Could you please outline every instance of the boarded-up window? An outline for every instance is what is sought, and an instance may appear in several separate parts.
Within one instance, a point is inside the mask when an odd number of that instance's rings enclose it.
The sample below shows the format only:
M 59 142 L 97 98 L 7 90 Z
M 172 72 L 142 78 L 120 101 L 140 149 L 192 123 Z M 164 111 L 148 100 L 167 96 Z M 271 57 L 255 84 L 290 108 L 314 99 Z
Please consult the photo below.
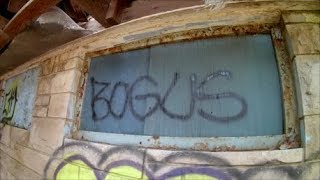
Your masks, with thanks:
M 253 36 L 227 37 L 216 39 L 209 39 L 154 46 L 150 48 L 97 57 L 92 60 L 87 81 L 81 117 L 81 129 L 89 131 L 143 135 L 152 135 L 186 137 L 239 136 L 275 135 L 283 133 L 283 126 L 280 81 L 271 38 L 269 35 L 257 35 Z
M 2 123 L 7 123 L 14 126 L 22 128 L 27 129 L 31 126 L 32 112 L 34 105 L 35 98 L 36 94 L 39 71 L 38 69 L 32 69 L 9 79 L 5 81 L 4 86 L 4 91 L 3 95 L 0 99 L 0 119 Z

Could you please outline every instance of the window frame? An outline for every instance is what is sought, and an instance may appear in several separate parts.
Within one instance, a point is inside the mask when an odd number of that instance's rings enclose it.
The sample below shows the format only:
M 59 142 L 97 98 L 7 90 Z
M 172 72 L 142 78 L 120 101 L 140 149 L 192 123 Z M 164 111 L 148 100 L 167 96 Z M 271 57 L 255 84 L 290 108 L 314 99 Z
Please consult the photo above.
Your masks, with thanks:
M 214 151 L 249 150 L 274 149 L 278 149 L 281 143 L 286 141 L 289 137 L 293 137 L 295 141 L 299 141 L 299 125 L 296 107 L 293 79 L 293 75 L 291 71 L 291 64 L 289 56 L 287 52 L 281 29 L 279 24 L 261 24 L 259 25 L 227 26 L 222 26 L 208 27 L 199 29 L 187 30 L 171 33 L 166 33 L 139 40 L 135 40 L 125 44 L 118 44 L 113 47 L 101 50 L 86 53 L 86 72 L 84 76 L 83 88 L 88 81 L 88 70 L 91 63 L 91 59 L 95 57 L 116 53 L 129 51 L 146 48 L 152 46 L 169 43 L 174 43 L 182 41 L 190 41 L 200 39 L 205 39 L 229 36 L 264 34 L 270 34 L 271 36 L 277 63 L 280 79 L 280 84 L 282 101 L 284 128 L 282 135 L 259 136 L 237 137 L 178 137 L 156 136 L 121 134 L 101 132 L 97 132 L 80 130 L 80 119 L 81 113 L 77 113 L 78 125 L 73 137 L 75 139 L 98 142 L 116 145 L 128 145 L 149 148 L 189 150 Z M 81 111 L 85 93 L 82 87 L 82 100 L 79 101 L 79 110 Z M 290 147 L 294 149 L 299 147 Z

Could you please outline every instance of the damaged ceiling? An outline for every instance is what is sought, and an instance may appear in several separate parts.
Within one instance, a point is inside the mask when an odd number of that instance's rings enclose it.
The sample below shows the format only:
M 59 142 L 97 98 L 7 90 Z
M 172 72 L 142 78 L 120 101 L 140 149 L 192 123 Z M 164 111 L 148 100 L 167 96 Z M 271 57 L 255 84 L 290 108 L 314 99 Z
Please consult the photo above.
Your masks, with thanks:
M 59 0 L 9 0 L 0 0 L 1 9 L 0 13 L 0 46 L 1 50 L 0 61 L 0 74 L 4 73 L 29 60 L 40 55 L 49 50 L 80 37 L 85 36 L 119 23 L 117 18 L 121 8 L 124 8 L 128 1 L 108 0 L 97 0 L 93 1 L 81 0 L 66 0 L 59 2 Z
M 175 9 L 185 7 L 203 4 L 203 0 L 185 0 L 181 3 L 182 0 L 94 0 L 6 0 L 0 0 L 0 75 L 15 68 L 15 67 L 56 47 L 83 36 L 85 36 L 117 24 L 148 15 Z
M 12 69 L 18 65 L 23 63 L 47 51 L 60 45 L 75 39 L 92 33 L 92 31 L 85 29 L 81 27 L 76 23 L 59 8 L 55 7 L 56 8 L 50 8 L 47 12 L 43 14 L 34 22 L 29 26 L 22 32 L 15 37 L 7 48 L 0 56 L 1 61 L 0 66 L 0 72 Z

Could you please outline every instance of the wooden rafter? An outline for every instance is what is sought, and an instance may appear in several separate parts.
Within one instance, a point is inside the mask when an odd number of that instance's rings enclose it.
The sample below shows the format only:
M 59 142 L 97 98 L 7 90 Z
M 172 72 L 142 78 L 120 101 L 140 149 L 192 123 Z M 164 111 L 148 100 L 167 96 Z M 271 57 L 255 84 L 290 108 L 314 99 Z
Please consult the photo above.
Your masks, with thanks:
M 86 12 L 96 19 L 102 26 L 107 27 L 111 26 L 107 21 L 105 18 L 106 14 L 107 10 L 108 12 L 109 4 L 110 0 L 94 0 L 96 1 L 88 0 L 71 0 L 71 4 L 79 7 Z
M 3 33 L 5 33 L 8 38 L 0 41 L 0 49 L 1 49 L 8 43 L 20 32 L 33 20 L 38 17 L 43 13 L 49 8 L 56 5 L 60 0 L 29 0 L 28 3 L 23 6 L 17 13 L 8 23 L 3 29 Z
M 130 20 L 139 18 L 145 16 L 162 12 L 169 11 L 176 9 L 205 4 L 203 0 L 155 0 L 141 1 L 137 0 L 139 1 L 133 1 L 130 7 L 126 8 L 123 12 L 122 17 L 122 22 L 128 21 Z
M 0 14 L 0 29 L 3 29 L 8 22 L 8 20 L 2 16 Z
M 0 46 L 2 44 L 6 45 L 6 44 L 8 41 L 9 37 L 6 33 L 1 30 L 0 31 Z
M 66 0 L 62 1 L 62 8 L 67 14 L 69 16 L 77 23 L 80 22 L 84 22 L 88 21 L 87 17 L 87 13 L 81 9 L 81 8 L 76 5 L 71 3 L 70 0 Z
M 107 27 L 120 23 L 120 21 L 119 17 L 121 9 L 124 3 L 128 2 L 124 0 L 94 0 L 96 1 L 88 0 L 71 0 L 71 4 L 78 6 L 83 10 L 85 11 L 98 21 L 102 26 Z
M 15 13 L 16 13 L 29 1 L 27 0 L 10 0 L 7 7 L 8 11 Z
M 120 9 L 122 4 L 121 4 L 120 0 L 111 0 L 109 4 L 109 7 L 105 17 L 107 22 L 112 25 L 115 25 L 120 23 L 120 17 L 119 19 L 121 9 Z

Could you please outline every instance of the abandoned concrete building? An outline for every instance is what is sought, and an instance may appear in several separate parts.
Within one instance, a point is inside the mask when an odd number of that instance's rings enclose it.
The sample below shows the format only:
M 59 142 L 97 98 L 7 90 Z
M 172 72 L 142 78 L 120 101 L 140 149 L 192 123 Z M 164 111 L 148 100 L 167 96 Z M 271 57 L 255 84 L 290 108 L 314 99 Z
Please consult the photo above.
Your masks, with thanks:
M 320 0 L 60 0 L 0 0 L 0 179 L 67 179 L 71 180 L 106 179 L 110 180 L 127 179 L 186 179 L 191 180 L 224 179 L 282 179 L 320 179 Z

